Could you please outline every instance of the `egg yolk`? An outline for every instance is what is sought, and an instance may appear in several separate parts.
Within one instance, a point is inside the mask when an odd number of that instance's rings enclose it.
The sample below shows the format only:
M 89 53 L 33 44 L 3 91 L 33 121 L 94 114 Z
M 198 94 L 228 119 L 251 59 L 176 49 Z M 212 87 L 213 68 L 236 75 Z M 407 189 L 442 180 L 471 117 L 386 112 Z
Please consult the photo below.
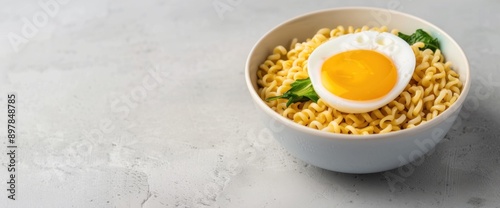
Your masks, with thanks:
M 388 94 L 395 85 L 397 80 L 397 71 L 392 61 L 384 55 L 378 52 L 370 50 L 350 50 L 332 56 L 323 63 L 321 71 L 321 77 L 323 86 L 333 94 L 340 97 L 351 100 L 363 101 L 376 99 Z

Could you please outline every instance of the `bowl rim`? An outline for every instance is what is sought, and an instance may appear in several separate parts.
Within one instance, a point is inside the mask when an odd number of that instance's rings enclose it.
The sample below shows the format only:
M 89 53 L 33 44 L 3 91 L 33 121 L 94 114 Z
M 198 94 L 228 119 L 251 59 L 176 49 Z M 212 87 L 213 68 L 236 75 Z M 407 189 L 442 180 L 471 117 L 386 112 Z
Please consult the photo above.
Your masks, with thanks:
M 470 72 L 470 66 L 467 58 L 463 50 L 457 42 L 448 34 L 440 28 L 433 24 L 421 18 L 405 13 L 385 8 L 371 7 L 336 7 L 334 8 L 318 10 L 299 15 L 285 21 L 279 24 L 261 36 L 257 42 L 253 46 L 247 58 L 245 65 L 245 78 L 247 87 L 254 102 L 257 105 L 268 115 L 275 120 L 277 120 L 284 125 L 306 134 L 313 136 L 317 136 L 328 139 L 349 140 L 379 140 L 388 138 L 401 137 L 416 134 L 436 126 L 441 122 L 449 118 L 456 111 L 460 109 L 468 94 L 471 85 Z M 465 82 L 463 86 L 462 91 L 457 101 L 442 113 L 436 117 L 425 123 L 412 128 L 380 134 L 359 135 L 335 133 L 323 131 L 304 126 L 284 117 L 273 110 L 262 100 L 254 88 L 250 77 L 250 63 L 257 46 L 269 35 L 284 26 L 300 19 L 306 18 L 323 13 L 326 13 L 347 10 L 354 10 L 377 11 L 388 12 L 392 14 L 401 15 L 421 22 L 431 27 L 442 35 L 446 39 L 450 40 L 450 43 L 458 48 L 459 58 L 465 60 L 465 74 L 459 74 L 464 77 Z

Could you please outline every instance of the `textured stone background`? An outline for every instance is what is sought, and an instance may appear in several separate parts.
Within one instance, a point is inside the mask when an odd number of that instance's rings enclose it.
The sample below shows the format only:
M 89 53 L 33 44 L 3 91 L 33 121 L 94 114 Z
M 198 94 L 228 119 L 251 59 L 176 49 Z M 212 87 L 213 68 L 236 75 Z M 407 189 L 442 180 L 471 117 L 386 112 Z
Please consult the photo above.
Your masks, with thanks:
M 57 11 L 36 26 L 37 30 L 27 37 L 25 43 L 13 47 L 7 37 L 12 33 L 22 35 L 23 18 L 32 19 L 44 11 L 37 1 L 1 1 L 0 12 L 0 105 L 5 106 L 7 93 L 14 92 L 18 94 L 18 177 L 17 200 L 12 202 L 6 198 L 7 158 L 5 152 L 0 155 L 1 207 L 318 207 L 500 207 L 500 108 L 498 104 L 500 93 L 499 39 L 500 3 L 496 1 L 454 1 L 406 0 L 372 1 L 364 0 L 340 1 L 277 1 L 223 0 L 196 1 L 148 0 L 61 0 Z M 279 23 L 302 13 L 339 6 L 372 6 L 395 9 L 419 16 L 436 24 L 453 36 L 463 47 L 469 57 L 473 76 L 473 86 L 466 106 L 454 128 L 423 163 L 381 173 L 364 175 L 351 175 L 332 172 L 310 166 L 291 156 L 277 144 L 255 115 L 256 111 L 246 89 L 243 72 L 246 56 L 258 38 Z M 1 151 L 6 152 L 6 128 L 0 127 Z M 5 122 L 5 107 L 0 115 L 3 127 Z M 227 9 L 218 11 L 213 5 Z

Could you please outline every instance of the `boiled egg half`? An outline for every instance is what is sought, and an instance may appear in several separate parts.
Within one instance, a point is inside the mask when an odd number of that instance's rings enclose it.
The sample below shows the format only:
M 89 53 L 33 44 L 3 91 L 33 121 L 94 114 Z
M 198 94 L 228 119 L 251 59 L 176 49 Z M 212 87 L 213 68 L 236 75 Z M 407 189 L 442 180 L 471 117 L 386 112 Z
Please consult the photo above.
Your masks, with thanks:
M 387 104 L 393 100 L 403 91 L 410 80 L 415 68 L 416 59 L 412 49 L 409 44 L 402 39 L 390 33 L 371 31 L 366 31 L 357 33 L 339 36 L 324 43 L 317 47 L 311 54 L 308 59 L 308 72 L 314 89 L 319 96 L 328 105 L 340 111 L 348 113 L 362 113 L 371 111 L 379 108 Z

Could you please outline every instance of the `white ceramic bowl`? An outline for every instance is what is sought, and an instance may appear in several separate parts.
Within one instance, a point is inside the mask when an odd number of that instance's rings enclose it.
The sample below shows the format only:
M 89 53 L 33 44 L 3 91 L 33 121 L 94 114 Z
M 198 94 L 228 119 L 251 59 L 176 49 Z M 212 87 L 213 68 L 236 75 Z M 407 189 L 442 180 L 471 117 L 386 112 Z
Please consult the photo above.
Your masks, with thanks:
M 419 158 L 433 148 L 445 136 L 457 117 L 470 88 L 470 80 L 469 65 L 466 57 L 459 45 L 446 33 L 434 25 L 422 19 L 403 13 L 386 9 L 359 7 L 349 7 L 324 10 L 310 13 L 292 19 L 276 27 L 262 37 L 253 48 L 248 57 L 245 70 L 246 82 L 251 95 L 266 126 L 272 131 L 275 138 L 294 156 L 310 164 L 329 170 L 348 173 L 370 173 L 384 171 L 402 166 Z M 457 101 L 452 106 L 437 117 L 428 122 L 413 128 L 384 134 L 370 135 L 347 135 L 324 132 L 300 125 L 280 115 L 268 107 L 257 93 L 256 72 L 261 64 L 277 45 L 289 45 L 292 38 L 298 38 L 300 42 L 311 37 L 320 29 L 326 27 L 333 28 L 339 25 L 359 27 L 366 25 L 371 26 L 379 26 L 386 25 L 389 29 L 396 28 L 405 33 L 410 34 L 420 28 L 428 32 L 433 36 L 438 38 L 441 44 L 441 49 L 446 59 L 453 63 L 452 68 L 459 73 L 463 85 L 462 93 Z

